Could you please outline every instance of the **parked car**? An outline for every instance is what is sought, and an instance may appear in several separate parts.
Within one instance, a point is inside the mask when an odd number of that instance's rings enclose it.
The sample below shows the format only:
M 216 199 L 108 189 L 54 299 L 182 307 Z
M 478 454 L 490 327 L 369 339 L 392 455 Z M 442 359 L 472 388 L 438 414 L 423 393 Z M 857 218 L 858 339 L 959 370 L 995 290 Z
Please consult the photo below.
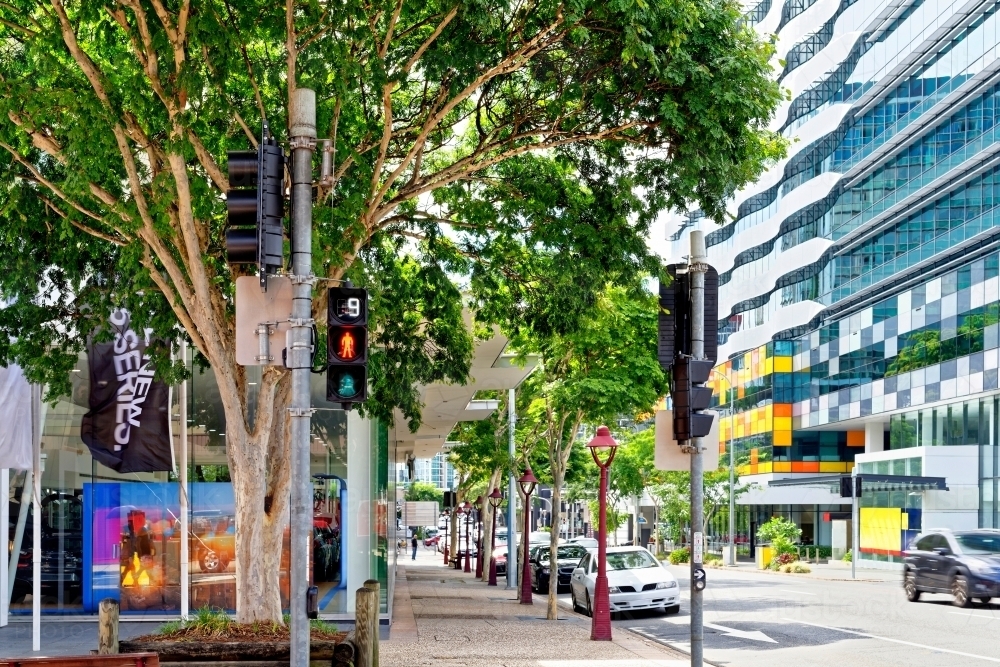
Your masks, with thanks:
M 431 536 L 425 536 L 423 542 L 424 546 L 429 547 L 436 546 L 442 537 L 442 533 L 437 533 Z
M 678 613 L 680 594 L 676 578 L 644 547 L 608 547 L 606 559 L 606 567 L 609 586 L 610 612 L 614 612 L 655 609 L 663 613 Z M 588 551 L 572 574 L 570 585 L 573 608 L 591 616 L 597 569 L 597 553 Z
M 505 577 L 507 573 L 507 550 L 506 545 L 502 548 L 497 548 L 493 553 L 496 564 L 497 573 L 498 577 L 503 576 Z
M 569 540 L 566 544 L 576 544 L 588 549 L 595 549 L 599 547 L 598 540 L 594 538 L 584 537 L 576 537 Z
M 557 547 L 557 591 L 569 587 L 573 571 L 577 568 L 581 560 L 588 552 L 583 546 L 575 545 L 564 545 Z M 533 590 L 539 593 L 548 591 L 552 567 L 550 555 L 550 547 L 545 546 L 535 551 L 531 563 L 531 583 Z
M 41 565 L 41 588 L 43 596 L 59 597 L 67 602 L 77 602 L 82 596 L 83 567 L 82 512 L 82 502 L 80 498 L 66 493 L 53 493 L 42 498 Z M 21 603 L 32 590 L 33 580 L 32 548 L 33 542 L 33 505 L 29 504 L 14 580 L 12 584 L 12 602 Z M 13 545 L 20 508 L 20 502 L 9 501 L 8 544 Z
M 903 585 L 907 599 L 912 602 L 918 601 L 923 593 L 938 593 L 951 594 L 954 606 L 967 607 L 973 599 L 985 605 L 994 597 L 1000 597 L 1000 530 L 983 530 L 954 532 L 944 529 L 923 532 L 915 538 L 904 553 L 904 566 Z

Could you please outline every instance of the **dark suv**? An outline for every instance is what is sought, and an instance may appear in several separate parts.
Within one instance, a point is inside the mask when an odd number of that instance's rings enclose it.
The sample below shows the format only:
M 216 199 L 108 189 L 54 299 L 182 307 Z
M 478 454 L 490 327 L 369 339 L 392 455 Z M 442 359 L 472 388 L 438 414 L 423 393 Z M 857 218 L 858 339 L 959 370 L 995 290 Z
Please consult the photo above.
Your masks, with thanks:
M 922 592 L 951 594 L 955 606 L 966 607 L 972 599 L 984 604 L 994 597 L 1000 596 L 1000 530 L 982 530 L 954 532 L 947 530 L 934 530 L 923 533 L 913 540 L 904 554 L 904 589 L 908 600 L 917 602 Z

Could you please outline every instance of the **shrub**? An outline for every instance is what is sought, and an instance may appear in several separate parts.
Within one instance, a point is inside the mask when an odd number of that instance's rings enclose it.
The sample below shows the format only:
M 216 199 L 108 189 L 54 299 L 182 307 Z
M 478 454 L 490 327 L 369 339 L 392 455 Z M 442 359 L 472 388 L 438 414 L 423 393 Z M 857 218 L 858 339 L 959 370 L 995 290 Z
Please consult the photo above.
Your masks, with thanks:
M 759 528 L 757 535 L 758 539 L 767 542 L 773 543 L 779 538 L 783 538 L 789 543 L 793 543 L 798 540 L 801 535 L 801 529 L 796 526 L 795 523 L 782 517 L 773 517 Z
M 791 573 L 810 573 L 812 569 L 803 563 L 796 562 L 791 567 Z
M 722 556 L 712 553 L 703 553 L 703 563 L 707 563 L 715 561 L 722 561 Z
M 690 555 L 687 546 L 673 551 L 669 554 L 668 559 L 670 563 L 676 565 L 689 562 Z
M 782 555 L 794 555 L 796 560 L 798 556 L 795 545 L 785 537 L 779 535 L 771 541 L 771 545 L 772 552 L 775 556 Z
M 797 558 L 794 553 L 779 553 L 774 555 L 770 564 L 769 569 L 778 570 L 783 566 L 785 566 L 797 561 Z
M 841 560 L 844 562 L 852 562 L 852 551 L 847 551 L 844 555 Z

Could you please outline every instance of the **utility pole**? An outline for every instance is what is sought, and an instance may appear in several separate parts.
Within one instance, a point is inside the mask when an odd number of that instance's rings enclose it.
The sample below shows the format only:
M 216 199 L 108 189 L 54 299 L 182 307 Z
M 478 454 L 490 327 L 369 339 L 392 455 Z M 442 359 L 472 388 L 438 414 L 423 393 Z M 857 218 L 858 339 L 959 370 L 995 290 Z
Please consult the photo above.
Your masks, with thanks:
M 509 475 L 507 496 L 508 500 L 507 533 L 508 538 L 507 571 L 507 590 L 517 590 L 517 570 L 516 521 L 516 504 L 517 494 L 515 470 L 512 468 Z M 508 415 L 509 435 L 508 448 L 509 460 L 513 463 L 515 455 L 516 408 L 515 404 L 516 390 L 512 388 L 508 390 Z
M 692 545 L 690 563 L 690 654 L 692 667 L 703 667 L 703 596 L 704 580 L 699 581 L 699 575 L 703 575 L 703 438 L 694 436 L 688 443 L 690 455 Z M 691 354 L 694 360 L 705 360 L 705 275 L 708 269 L 706 248 L 703 232 L 696 230 L 690 233 L 690 253 L 688 270 L 690 282 L 691 321 L 690 330 Z
M 312 158 L 316 143 L 316 99 L 314 90 L 299 88 L 292 90 L 289 107 L 291 158 L 291 262 L 293 295 L 287 365 L 291 369 L 292 379 L 290 446 L 292 480 L 290 518 L 290 608 L 291 628 L 290 667 L 308 667 L 310 660 L 310 629 L 307 614 L 307 589 L 309 585 L 309 556 L 312 540 L 312 491 L 310 475 L 310 446 L 311 414 L 310 377 L 312 365 L 312 286 L 315 281 L 312 271 L 311 235 L 312 193 Z

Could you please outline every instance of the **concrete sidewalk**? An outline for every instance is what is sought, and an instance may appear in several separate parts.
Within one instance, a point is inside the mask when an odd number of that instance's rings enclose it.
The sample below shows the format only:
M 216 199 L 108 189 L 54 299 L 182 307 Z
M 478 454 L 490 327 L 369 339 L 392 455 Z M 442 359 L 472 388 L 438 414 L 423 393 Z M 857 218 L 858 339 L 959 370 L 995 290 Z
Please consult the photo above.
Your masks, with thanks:
M 560 608 L 560 621 L 545 621 L 546 597 L 536 595 L 532 606 L 520 605 L 515 591 L 507 591 L 504 586 L 490 587 L 468 574 L 443 566 L 439 553 L 421 550 L 416 561 L 400 559 L 394 597 L 393 623 L 389 639 L 380 645 L 380 667 L 679 667 L 691 664 L 687 656 L 623 630 L 615 629 L 614 642 L 590 642 L 590 619 Z

